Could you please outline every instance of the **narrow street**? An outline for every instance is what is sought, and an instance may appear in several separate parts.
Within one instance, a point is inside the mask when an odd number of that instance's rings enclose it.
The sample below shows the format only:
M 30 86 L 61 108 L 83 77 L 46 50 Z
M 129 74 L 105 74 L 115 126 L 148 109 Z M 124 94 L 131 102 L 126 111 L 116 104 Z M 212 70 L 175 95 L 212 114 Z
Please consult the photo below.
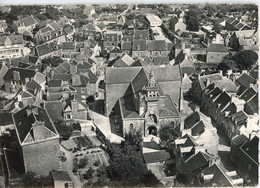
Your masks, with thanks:
M 211 118 L 211 122 L 213 126 L 217 129 L 217 133 L 219 138 L 218 153 L 219 156 L 221 160 L 220 165 L 227 171 L 231 171 L 236 170 L 236 168 L 230 160 L 229 154 L 230 150 L 230 144 L 225 135 L 221 131 L 218 127 L 216 123 Z M 195 103 L 191 100 L 189 98 L 185 98 L 185 99 L 183 102 L 183 109 L 184 113 L 182 117 L 182 122 L 185 118 L 186 117 L 193 112 L 194 112 L 196 107 L 199 107 L 199 105 Z M 201 111 L 203 114 L 210 118 L 205 111 Z

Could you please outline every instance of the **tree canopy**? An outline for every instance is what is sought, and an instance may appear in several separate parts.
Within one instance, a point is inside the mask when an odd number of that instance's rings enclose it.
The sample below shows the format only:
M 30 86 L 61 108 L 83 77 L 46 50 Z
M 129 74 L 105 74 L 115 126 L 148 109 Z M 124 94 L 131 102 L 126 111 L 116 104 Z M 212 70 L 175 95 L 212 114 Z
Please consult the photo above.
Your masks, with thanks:
M 250 70 L 254 64 L 255 64 L 258 59 L 258 57 L 257 53 L 251 50 L 243 50 L 245 51 L 240 51 L 235 54 L 231 59 L 235 62 L 238 69 L 243 70 Z
M 180 136 L 179 126 L 175 126 L 175 125 L 171 123 L 172 124 L 167 124 L 162 126 L 159 130 L 159 137 L 161 141 L 161 142 L 165 142 L 169 141 L 174 140 Z
M 159 182 L 156 177 L 151 174 L 148 170 L 144 162 L 140 149 L 139 144 L 141 141 L 139 133 L 135 134 L 129 133 L 126 137 L 126 141 L 119 144 L 112 143 L 108 142 L 107 145 L 107 151 L 109 155 L 110 159 L 110 165 L 106 168 L 106 172 L 108 177 L 111 181 L 111 183 L 115 186 L 148 186 L 152 182 L 155 184 L 152 186 L 156 186 Z
M 196 9 L 189 9 L 189 10 L 185 16 L 186 23 L 187 25 L 187 29 L 191 31 L 198 31 L 199 29 L 199 11 Z

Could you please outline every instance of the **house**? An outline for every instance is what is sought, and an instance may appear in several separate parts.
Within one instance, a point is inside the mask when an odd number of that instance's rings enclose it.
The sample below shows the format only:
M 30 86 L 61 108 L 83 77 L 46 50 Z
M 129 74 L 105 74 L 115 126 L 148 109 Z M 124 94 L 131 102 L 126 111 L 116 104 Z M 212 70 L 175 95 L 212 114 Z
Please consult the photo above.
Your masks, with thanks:
M 200 173 L 200 177 L 202 185 L 208 187 L 216 186 L 231 187 L 235 187 L 242 186 L 244 181 L 243 180 L 242 178 L 237 178 L 237 172 L 235 171 L 227 171 L 223 169 L 220 165 L 216 163 L 205 169 Z
M 48 44 L 47 43 L 38 45 L 34 48 L 34 54 L 35 56 L 40 58 L 41 59 L 42 59 L 55 56 L 59 56 L 61 54 L 61 50 L 59 45 L 58 45 L 54 42 Z
M 128 55 L 126 53 L 125 55 L 117 60 L 113 65 L 113 67 L 123 67 L 132 66 L 132 64 L 133 64 L 135 60 Z
M 15 129 L 14 127 L 14 123 L 12 118 L 12 114 L 8 112 L 1 112 L 0 115 L 1 122 L 0 123 L 0 136 L 7 135 L 5 134 L 10 134 L 10 131 Z
M 149 31 L 147 30 L 134 30 L 133 39 L 142 39 L 149 40 Z
M 134 58 L 136 57 L 141 58 L 139 57 L 143 58 L 147 56 L 147 41 L 144 39 L 134 39 L 133 41 L 132 52 L 132 57 Z
M 236 94 L 237 92 L 237 88 L 234 82 L 228 78 L 223 76 L 222 71 L 220 71 L 217 73 L 200 76 L 199 74 L 195 80 L 193 80 L 191 92 L 190 95 L 200 103 L 202 102 L 203 92 L 207 86 L 208 88 L 209 84 L 212 90 L 212 87 L 218 87 L 220 88 L 216 90 L 222 89 L 226 90 L 228 93 L 232 94 Z M 213 84 L 215 85 L 210 85 Z
M 233 50 L 238 51 L 248 50 L 252 50 L 256 52 L 258 52 L 259 48 L 258 39 L 258 31 L 256 30 L 245 30 L 241 31 L 235 31 L 231 36 L 229 44 L 229 46 L 233 48 Z
M 179 18 L 175 17 L 174 22 L 175 20 L 174 25 L 173 31 L 175 32 L 179 31 L 184 32 L 186 31 L 186 25 L 183 20 L 183 18 Z
M 105 31 L 104 34 L 104 41 L 103 46 L 104 44 L 104 49 L 105 49 L 110 52 L 112 50 L 117 47 L 119 47 L 117 46 L 121 43 L 122 37 L 122 31 Z
M 126 54 L 131 55 L 132 46 L 132 42 L 130 41 L 122 41 L 121 44 L 121 49 L 123 54 Z
M 246 30 L 250 30 L 251 28 L 251 27 L 243 23 L 239 20 L 232 18 L 230 18 L 226 20 L 225 25 L 225 29 L 229 31 L 237 31 Z
M 149 22 L 151 27 L 157 27 L 162 25 L 162 20 L 157 16 L 153 14 L 148 14 L 147 13 L 146 18 Z
M 4 83 L 5 91 L 9 93 L 15 93 L 20 88 L 28 82 L 34 77 L 36 73 L 34 70 L 19 68 L 13 68 L 9 69 L 3 78 L 4 79 Z
M 217 43 L 213 44 L 213 43 L 209 45 L 207 49 L 207 52 L 206 56 L 207 54 L 206 61 L 208 63 L 218 63 L 222 62 L 225 56 L 228 55 L 228 52 L 226 47 L 222 44 L 215 44 Z
M 12 35 L 10 36 L 0 36 L 0 59 L 9 59 L 13 58 L 22 57 L 24 54 L 25 47 L 24 46 L 24 41 L 22 35 Z
M 48 175 L 51 170 L 59 170 L 59 135 L 54 125 L 46 111 L 42 108 L 34 106 L 29 105 L 13 115 L 14 122 L 15 124 L 15 128 L 19 143 L 18 146 L 18 150 L 20 153 L 20 159 L 24 167 L 25 172 L 31 171 L 39 175 Z
M 151 57 L 156 57 L 165 56 L 163 57 L 170 55 L 168 54 L 172 51 L 173 45 L 171 42 L 167 42 L 164 40 L 150 40 L 152 41 L 147 41 L 147 55 Z
M 249 186 L 254 186 L 258 184 L 258 176 L 259 162 L 258 157 L 259 137 L 255 136 L 248 139 L 241 135 L 232 139 L 232 142 L 230 154 L 231 159 L 234 163 L 236 165 L 238 174 L 240 175 Z
M 55 21 L 52 22 L 48 24 L 43 28 L 38 31 L 35 35 L 35 41 L 37 45 L 44 43 L 49 43 L 54 42 L 58 43 L 62 42 L 66 42 L 66 38 L 63 32 L 63 28 Z
M 175 67 L 169 66 L 165 67 L 156 66 L 152 67 L 129 67 L 107 68 L 106 73 L 106 91 L 105 89 L 106 97 L 106 115 L 110 117 L 111 121 L 113 121 L 123 135 L 127 132 L 140 128 L 144 136 L 147 136 L 152 134 L 156 135 L 159 127 L 165 123 L 173 122 L 178 125 L 179 121 L 179 113 L 178 106 L 180 98 L 179 98 L 180 86 L 180 77 L 178 69 L 176 71 Z M 169 84 L 175 87 L 174 91 L 169 88 Z M 118 91 L 116 93 L 111 91 Z M 123 77 L 119 75 L 125 75 Z
M 73 188 L 74 186 L 73 182 L 70 177 L 67 171 L 52 170 L 51 173 L 52 176 L 54 181 L 54 188 Z
M 257 83 L 257 80 L 252 77 L 245 71 L 244 70 L 240 76 L 236 78 L 235 83 L 238 89 L 237 91 L 237 95 L 240 95 L 249 88 L 253 86 L 253 85 Z
M 64 119 L 68 120 L 75 119 L 80 119 L 87 120 L 88 116 L 87 117 L 88 112 L 87 107 L 85 102 L 80 101 L 76 99 L 76 95 L 71 95 L 67 100 L 66 98 L 66 103 L 63 109 L 63 113 Z M 78 97 L 77 97 L 78 99 L 80 98 Z
M 170 160 L 170 155 L 167 151 L 163 150 L 160 150 L 151 152 L 145 153 L 143 153 L 143 157 L 145 162 L 148 169 L 149 170 L 156 175 L 157 178 L 159 179 L 163 178 L 163 172 L 161 172 L 159 173 L 157 172 L 164 168 L 163 167 L 165 163 Z
M 110 59 L 114 59 L 122 55 L 122 50 L 117 47 L 115 48 L 114 49 L 110 51 Z
M 21 19 L 17 21 L 14 21 L 14 23 L 17 27 L 18 33 L 20 34 L 24 34 L 22 33 L 27 32 L 32 33 L 33 29 L 35 28 L 37 23 L 38 23 L 32 15 Z

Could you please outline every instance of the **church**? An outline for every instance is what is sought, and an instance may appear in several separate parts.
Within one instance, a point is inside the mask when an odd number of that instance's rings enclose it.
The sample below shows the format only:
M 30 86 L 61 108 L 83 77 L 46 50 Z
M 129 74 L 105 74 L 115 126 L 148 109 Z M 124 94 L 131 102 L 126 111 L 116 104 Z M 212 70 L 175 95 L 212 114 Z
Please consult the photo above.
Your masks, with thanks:
M 181 87 L 181 77 L 178 75 L 179 71 L 178 67 L 174 66 L 159 67 L 155 66 L 150 67 L 132 68 L 128 68 L 126 74 L 123 76 L 130 76 L 129 72 L 134 71 L 132 78 L 128 79 L 128 84 L 125 83 L 117 84 L 118 89 L 113 91 L 113 99 L 118 98 L 114 103 L 114 105 L 111 109 L 112 103 L 108 100 L 112 97 L 107 94 L 112 92 L 106 92 L 106 99 L 107 115 L 110 119 L 111 127 L 115 127 L 117 133 L 122 136 L 131 131 L 140 130 L 145 137 L 151 134 L 156 135 L 161 126 L 168 124 L 177 125 L 180 123 L 180 116 L 178 107 L 181 99 L 180 95 Z M 106 75 L 107 76 L 106 89 L 110 91 L 111 87 L 115 88 L 115 84 L 111 84 L 111 77 L 115 77 L 119 71 L 117 69 L 121 69 L 120 74 L 125 71 L 122 68 L 115 68 L 111 70 L 107 70 Z M 119 81 L 124 83 L 124 77 Z M 125 91 L 120 91 L 125 86 Z M 121 96 L 117 95 L 122 92 Z M 164 75 L 160 74 L 164 71 Z M 120 89 L 119 85 L 123 86 Z M 113 74 L 110 74 L 112 70 Z

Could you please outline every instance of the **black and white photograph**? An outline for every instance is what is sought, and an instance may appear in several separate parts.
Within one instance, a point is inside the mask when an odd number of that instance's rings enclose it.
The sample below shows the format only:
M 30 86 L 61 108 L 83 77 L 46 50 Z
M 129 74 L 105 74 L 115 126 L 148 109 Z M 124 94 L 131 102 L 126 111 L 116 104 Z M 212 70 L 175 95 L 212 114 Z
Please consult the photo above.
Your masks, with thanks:
M 36 4 L 4 4 L 0 2 L 0 188 L 31 188 L 154 187 L 258 187 L 259 181 L 259 107 L 258 103 L 259 87 L 259 60 L 258 3 L 208 3 L 146 2 L 131 3 L 125 2 L 112 3 L 108 1 L 87 3 L 57 3 L 47 4 L 43 1 Z

